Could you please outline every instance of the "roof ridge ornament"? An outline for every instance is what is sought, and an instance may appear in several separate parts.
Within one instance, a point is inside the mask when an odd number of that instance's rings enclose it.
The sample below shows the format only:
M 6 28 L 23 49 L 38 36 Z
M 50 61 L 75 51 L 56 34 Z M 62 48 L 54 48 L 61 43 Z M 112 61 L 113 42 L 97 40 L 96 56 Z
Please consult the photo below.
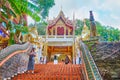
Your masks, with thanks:
M 92 11 L 90 11 L 90 21 L 94 21 L 94 17 Z
M 61 12 L 62 10 L 62 4 L 61 6 Z
M 75 22 L 75 12 L 73 12 L 73 22 Z

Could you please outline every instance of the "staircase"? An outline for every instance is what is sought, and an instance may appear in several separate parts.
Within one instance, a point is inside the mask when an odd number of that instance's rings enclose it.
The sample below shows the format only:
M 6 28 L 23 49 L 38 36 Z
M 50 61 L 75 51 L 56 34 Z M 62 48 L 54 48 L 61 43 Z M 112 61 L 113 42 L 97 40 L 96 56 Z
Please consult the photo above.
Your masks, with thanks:
M 30 73 L 27 73 L 19 74 L 13 78 L 11 79 L 14 80 L 83 80 L 82 74 L 81 72 L 82 68 L 81 65 L 67 64 L 67 65 L 61 62 L 62 63 L 55 64 L 51 63 L 43 64 L 36 64 L 35 67 L 35 72 L 34 74 Z

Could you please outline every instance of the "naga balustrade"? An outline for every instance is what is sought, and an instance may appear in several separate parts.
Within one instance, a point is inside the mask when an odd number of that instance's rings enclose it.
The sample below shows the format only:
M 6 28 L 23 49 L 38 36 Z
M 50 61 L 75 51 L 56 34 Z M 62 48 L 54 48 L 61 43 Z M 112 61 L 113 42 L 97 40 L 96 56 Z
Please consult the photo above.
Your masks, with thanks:
M 0 50 L 1 50 L 7 47 L 8 43 L 6 42 L 4 43 L 0 43 Z
M 14 77 L 12 76 L 19 74 L 17 73 L 22 73 L 26 71 L 27 69 L 28 62 L 29 58 L 29 55 L 28 55 L 32 49 L 32 45 L 28 42 L 27 43 L 21 44 L 17 44 L 9 46 L 0 51 L 0 80 L 4 79 L 5 78 L 9 78 Z

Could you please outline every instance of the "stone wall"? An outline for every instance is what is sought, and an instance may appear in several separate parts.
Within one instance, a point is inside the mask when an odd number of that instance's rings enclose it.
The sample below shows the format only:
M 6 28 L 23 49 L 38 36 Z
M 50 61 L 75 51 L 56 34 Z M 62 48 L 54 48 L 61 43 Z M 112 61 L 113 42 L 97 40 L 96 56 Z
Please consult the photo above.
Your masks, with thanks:
M 106 73 L 107 75 L 109 73 L 113 79 L 114 80 L 114 78 L 119 78 L 120 80 L 120 75 L 119 77 L 120 71 L 120 41 L 118 42 L 99 42 L 98 44 L 94 44 L 89 47 L 91 51 L 93 57 L 102 75 Z M 108 80 L 107 78 L 106 80 Z

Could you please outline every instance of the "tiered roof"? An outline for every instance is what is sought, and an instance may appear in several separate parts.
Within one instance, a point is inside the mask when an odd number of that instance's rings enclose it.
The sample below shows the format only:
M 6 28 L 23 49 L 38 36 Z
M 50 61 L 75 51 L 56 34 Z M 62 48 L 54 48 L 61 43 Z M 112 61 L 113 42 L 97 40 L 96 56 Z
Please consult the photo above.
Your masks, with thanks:
M 55 25 L 60 19 L 64 22 L 66 26 L 72 28 L 73 27 L 73 23 L 70 19 L 69 21 L 67 17 L 66 19 L 62 10 L 61 10 L 58 16 L 53 20 L 49 21 L 49 23 L 48 28 L 52 28 L 54 25 L 55 27 Z

